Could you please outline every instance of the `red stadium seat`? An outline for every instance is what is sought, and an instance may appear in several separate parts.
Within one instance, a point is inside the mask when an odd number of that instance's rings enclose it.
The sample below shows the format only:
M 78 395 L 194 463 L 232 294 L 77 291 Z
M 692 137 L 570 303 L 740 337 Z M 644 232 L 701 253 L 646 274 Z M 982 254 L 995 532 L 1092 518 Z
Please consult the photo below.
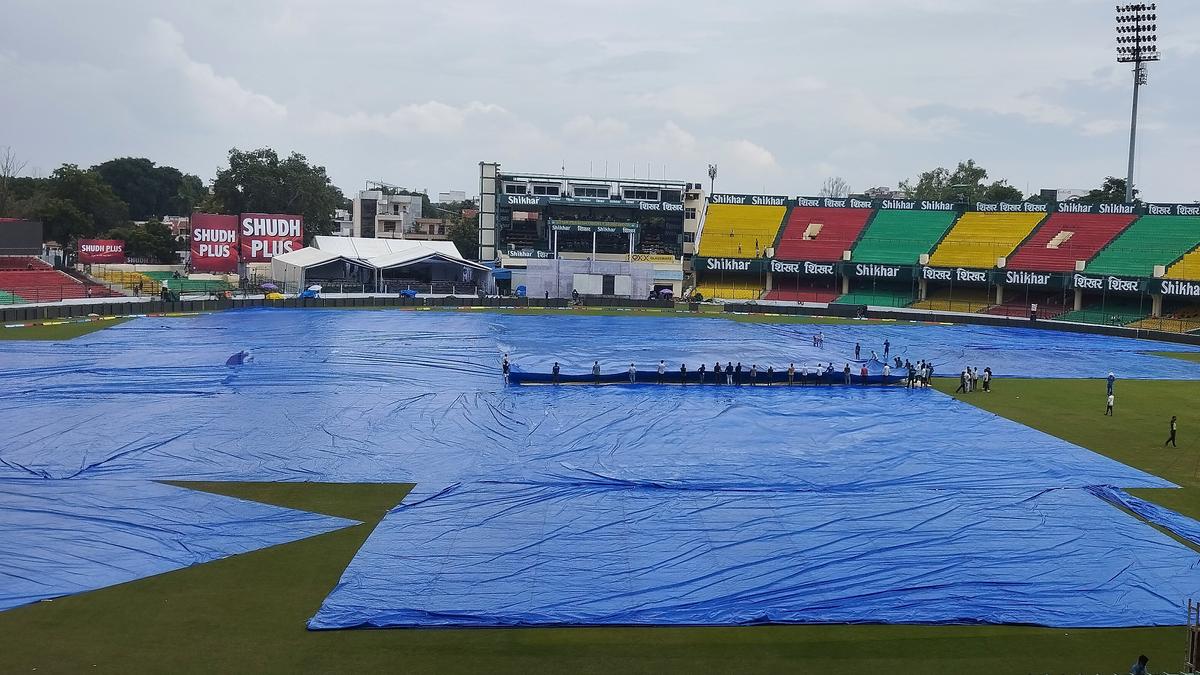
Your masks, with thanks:
M 852 248 L 873 212 L 868 209 L 798 207 L 792 209 L 786 222 L 783 234 L 776 251 L 776 258 L 784 260 L 807 261 L 837 261 L 842 259 L 843 252 Z
M 1054 213 L 1007 259 L 1007 269 L 1052 272 L 1074 272 L 1076 260 L 1090 260 L 1136 218 L 1132 215 L 1113 215 Z
M 55 302 L 63 300 L 89 297 L 87 288 L 91 288 L 91 297 L 97 298 L 106 297 L 115 297 L 121 295 L 102 286 L 86 284 L 60 271 L 49 269 L 27 270 L 29 269 L 0 271 L 0 290 L 32 303 L 39 302 Z

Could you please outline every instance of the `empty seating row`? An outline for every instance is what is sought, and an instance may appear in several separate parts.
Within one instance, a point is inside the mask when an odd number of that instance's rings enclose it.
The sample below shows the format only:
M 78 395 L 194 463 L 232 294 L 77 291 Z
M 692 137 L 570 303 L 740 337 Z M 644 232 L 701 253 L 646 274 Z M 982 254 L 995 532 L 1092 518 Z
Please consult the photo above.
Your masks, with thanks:
M 1075 270 L 1077 261 L 1089 261 L 1136 219 L 1134 215 L 1115 215 L 1054 213 L 1006 260 L 1008 269 L 1050 272 L 1070 272 Z
M 928 253 L 945 234 L 954 222 L 957 213 L 941 211 L 911 211 L 879 210 L 852 251 L 852 260 L 858 262 L 898 264 L 917 264 L 921 255 Z
M 7 255 L 0 255 L 0 271 L 33 270 L 46 270 L 53 269 L 51 265 L 35 256 Z
M 913 302 L 913 295 L 912 291 L 881 289 L 856 291 L 842 295 L 835 300 L 840 304 L 865 305 L 891 307 L 904 307 Z
M 702 295 L 704 299 L 743 300 L 758 300 L 764 290 L 758 282 L 750 280 L 743 280 L 726 278 L 722 280 L 702 280 L 697 284 L 696 291 Z
M 851 249 L 869 219 L 874 212 L 868 209 L 826 208 L 822 207 L 798 207 L 791 210 L 776 250 L 776 257 L 784 260 L 835 261 L 842 259 L 844 251 Z
M 782 206 L 773 206 L 713 204 L 708 206 L 699 247 L 699 255 L 710 257 L 759 257 L 768 248 L 773 247 L 787 208 Z
M 1000 257 L 1008 256 L 1046 216 L 1039 213 L 989 213 L 969 212 L 962 216 L 930 256 L 930 264 L 937 266 L 958 266 L 974 268 L 993 268 Z
M 1186 254 L 1179 260 L 1170 266 L 1167 270 L 1166 277 L 1174 279 L 1179 279 L 1200 280 L 1200 247 Z
M 817 283 L 802 281 L 782 275 L 777 274 L 773 278 L 772 290 L 767 293 L 765 300 L 800 302 L 829 303 L 837 299 L 841 294 L 836 282 Z
M 928 294 L 925 299 L 912 303 L 913 308 L 937 311 L 981 312 L 993 304 L 987 289 L 957 288 L 959 289 L 942 289 Z
M 1143 216 L 1134 222 L 1088 263 L 1086 270 L 1091 273 L 1150 277 L 1155 265 L 1168 265 L 1196 247 L 1200 242 L 1200 218 L 1172 216 Z
M 54 270 L 26 270 L 22 271 L 0 271 L 0 290 L 27 302 L 55 302 L 67 299 L 94 297 L 108 297 L 120 295 L 111 291 L 104 287 L 84 283 L 60 271 Z

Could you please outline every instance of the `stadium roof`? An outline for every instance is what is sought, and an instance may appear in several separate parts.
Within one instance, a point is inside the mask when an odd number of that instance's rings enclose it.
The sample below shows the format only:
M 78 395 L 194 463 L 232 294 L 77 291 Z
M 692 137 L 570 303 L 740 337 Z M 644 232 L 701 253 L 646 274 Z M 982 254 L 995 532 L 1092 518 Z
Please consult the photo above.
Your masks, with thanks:
M 490 270 L 485 266 L 462 257 L 453 243 L 448 241 L 434 241 L 317 236 L 314 240 L 315 247 L 308 247 L 277 256 L 273 259 L 285 264 L 305 268 L 314 267 L 341 259 L 378 269 L 389 269 L 429 261 L 439 261 L 457 264 L 483 271 Z

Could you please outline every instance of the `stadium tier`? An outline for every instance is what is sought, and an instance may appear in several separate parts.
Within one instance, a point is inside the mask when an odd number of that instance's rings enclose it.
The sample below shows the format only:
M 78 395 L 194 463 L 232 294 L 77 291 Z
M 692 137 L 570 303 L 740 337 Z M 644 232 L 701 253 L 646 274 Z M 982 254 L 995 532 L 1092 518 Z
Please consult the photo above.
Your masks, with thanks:
M 1186 254 L 1179 260 L 1170 266 L 1167 270 L 1166 277 L 1174 279 L 1182 279 L 1195 280 L 1200 279 L 1200 247 Z
M 96 267 L 94 271 L 94 275 L 110 283 L 124 286 L 131 293 L 139 289 L 142 294 L 156 294 L 160 292 L 161 286 L 158 280 L 152 278 L 140 272 Z
M 956 266 L 974 268 L 994 268 L 998 258 L 1009 255 L 1046 216 L 1040 213 L 988 213 L 968 212 L 961 217 L 930 256 L 929 264 L 936 266 Z
M 983 313 L 1000 316 L 1017 317 L 1029 317 L 1031 309 L 1030 303 L 1024 300 L 1012 300 L 1000 305 L 994 305 L 983 310 Z M 1062 304 L 1061 300 L 1047 301 L 1043 300 L 1038 302 L 1038 317 L 1044 319 L 1052 319 L 1060 316 L 1068 311 L 1067 307 Z
M 1200 244 L 1200 218 L 1173 216 L 1143 216 L 1134 222 L 1095 257 L 1087 266 L 1087 271 L 1092 273 L 1150 277 L 1155 265 L 1169 265 Z
M 928 294 L 926 299 L 912 303 L 912 308 L 936 311 L 980 312 L 994 304 L 987 289 L 976 289 L 959 288 L 955 289 L 942 289 Z
M 1131 215 L 1117 215 L 1054 213 L 1007 259 L 1007 268 L 1019 270 L 1061 272 L 1075 271 L 1076 261 L 1092 259 L 1098 252 L 1134 221 L 1136 217 Z
M 1170 332 L 1189 332 L 1200 331 L 1200 305 L 1188 305 L 1159 317 L 1149 317 L 1129 324 L 1130 327 L 1152 330 L 1158 330 Z
M 751 280 L 733 280 L 728 278 L 723 280 L 703 280 L 697 284 L 696 291 L 702 295 L 704 299 L 745 300 L 758 300 L 764 289 L 758 282 Z
M 227 282 L 217 279 L 206 279 L 174 278 L 174 272 L 155 271 L 141 273 L 148 277 L 176 292 L 183 294 L 208 293 L 227 290 L 232 288 Z
M 1080 323 L 1123 326 L 1137 322 L 1147 317 L 1150 312 L 1149 302 L 1141 304 L 1136 301 L 1122 301 L 1111 298 L 1100 306 L 1092 305 L 1079 310 L 1069 311 L 1056 318 L 1059 320 Z
M 0 257 L 0 271 L 35 270 L 48 270 L 53 269 L 51 265 L 40 259 L 35 256 L 16 256 L 4 255 Z
M 699 255 L 711 257 L 759 257 L 762 251 L 774 245 L 786 210 L 784 206 L 758 206 L 711 204 L 707 208 L 704 226 L 699 247 Z
M 808 283 L 791 278 L 783 274 L 774 274 L 773 279 L 773 285 L 772 290 L 768 292 L 764 299 L 768 300 L 799 302 L 831 303 L 842 294 L 830 284 Z
M 883 289 L 856 291 L 842 295 L 835 300 L 839 304 L 865 305 L 891 307 L 904 307 L 912 303 L 914 298 L 911 291 Z
M 851 248 L 874 211 L 867 209 L 796 207 L 791 211 L 776 250 L 776 257 L 783 260 L 832 261 L 841 260 L 845 251 Z
M 858 243 L 853 249 L 852 260 L 858 262 L 902 264 L 916 264 L 922 254 L 928 253 L 945 234 L 953 223 L 957 214 L 953 212 L 937 211 L 914 211 L 880 210 L 870 222 Z
M 59 270 L 41 270 L 0 271 L 0 290 L 15 298 L 15 302 L 56 302 L 61 300 L 91 297 L 108 297 L 120 295 L 101 286 L 87 285 Z

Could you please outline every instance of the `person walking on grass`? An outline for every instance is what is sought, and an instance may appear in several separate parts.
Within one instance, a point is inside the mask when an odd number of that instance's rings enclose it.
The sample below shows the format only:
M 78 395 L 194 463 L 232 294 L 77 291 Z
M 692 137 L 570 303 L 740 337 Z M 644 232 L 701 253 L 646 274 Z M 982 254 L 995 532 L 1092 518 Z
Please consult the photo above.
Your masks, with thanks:
M 971 392 L 979 392 L 979 380 L 980 378 L 978 368 L 974 367 L 971 373 Z
M 666 371 L 665 361 L 661 360 L 657 367 L 657 384 L 661 385 L 664 384 L 665 373 Z
M 1106 379 L 1107 389 L 1107 394 L 1112 395 L 1115 381 L 1115 377 L 1114 372 L 1110 371 Z
M 990 393 L 990 382 L 992 377 L 992 373 L 990 367 L 985 367 L 983 375 L 983 391 L 986 393 Z
M 968 381 L 969 376 L 966 368 L 960 373 L 960 383 L 958 387 L 954 393 L 967 393 Z
M 594 384 L 599 386 L 600 382 L 601 369 L 597 362 L 599 361 L 594 361 L 592 369 L 592 373 L 594 378 Z
M 1176 442 L 1177 424 L 1177 417 L 1172 415 L 1169 425 L 1169 438 L 1164 442 L 1163 447 L 1167 447 L 1168 442 L 1173 448 L 1177 448 Z
M 1111 392 L 1107 396 L 1107 401 L 1105 415 L 1108 416 L 1113 416 L 1114 396 Z

